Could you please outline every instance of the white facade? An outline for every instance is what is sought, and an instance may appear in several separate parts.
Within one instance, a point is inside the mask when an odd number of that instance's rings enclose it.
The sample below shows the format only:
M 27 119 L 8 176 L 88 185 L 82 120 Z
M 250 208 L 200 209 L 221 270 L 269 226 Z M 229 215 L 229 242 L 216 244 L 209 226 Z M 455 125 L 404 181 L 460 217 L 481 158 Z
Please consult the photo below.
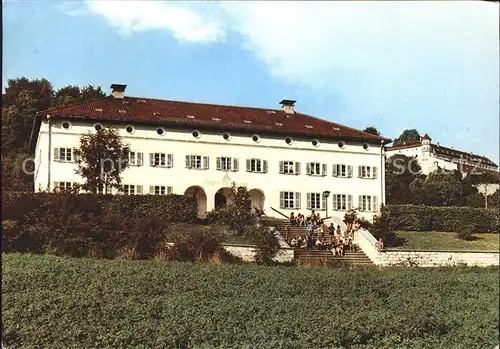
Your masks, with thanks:
M 328 215 L 342 218 L 348 208 L 364 206 L 365 211 L 361 214 L 370 219 L 384 202 L 384 157 L 381 146 L 372 144 L 365 150 L 363 141 L 346 142 L 343 148 L 339 148 L 339 139 L 312 145 L 313 136 L 306 138 L 293 137 L 291 144 L 286 144 L 284 135 L 262 135 L 254 142 L 252 133 L 234 133 L 226 140 L 222 131 L 198 131 L 199 137 L 193 137 L 193 129 L 166 129 L 161 136 L 157 132 L 158 126 L 133 125 L 134 132 L 128 133 L 126 124 L 116 124 L 124 141 L 130 145 L 131 151 L 142 153 L 143 166 L 131 166 L 123 171 L 123 185 L 133 185 L 135 193 L 154 194 L 154 186 L 165 186 L 165 192 L 196 195 L 199 206 L 199 216 L 203 217 L 216 206 L 216 194 L 221 189 L 231 187 L 232 182 L 246 186 L 252 196 L 252 205 L 264 210 L 269 216 L 279 216 L 271 207 L 289 216 L 290 212 L 308 214 L 310 206 L 316 195 L 328 190 L 331 194 L 326 202 L 322 199 L 318 200 L 320 214 L 324 217 L 328 208 Z M 75 173 L 77 163 L 59 161 L 66 154 L 59 148 L 78 148 L 81 134 L 94 131 L 95 122 L 71 120 L 68 129 L 61 126 L 69 120 L 52 118 L 41 122 L 35 149 L 35 191 L 53 190 L 60 182 L 83 183 L 83 179 Z M 259 159 L 267 161 L 267 173 L 248 172 L 247 159 Z M 219 156 L 237 159 L 238 169 L 226 171 L 217 169 Z M 169 167 L 150 166 L 150 153 L 166 153 L 166 161 L 170 160 Z M 200 155 L 202 169 L 187 168 L 186 159 L 187 155 Z M 293 170 L 300 169 L 299 174 L 284 174 L 284 161 L 294 161 L 300 163 L 293 166 Z M 308 162 L 321 163 L 319 175 L 308 175 Z M 337 175 L 352 169 L 352 177 L 333 176 L 334 165 L 347 165 L 337 169 Z M 368 174 L 371 178 L 359 178 L 359 173 Z M 332 206 L 339 205 L 339 200 L 343 203 L 338 211 Z M 293 198 L 282 192 L 292 192 Z M 293 201 L 293 207 L 285 207 Z M 326 164 L 326 173 L 322 173 L 323 169 Z M 338 198 L 337 194 L 347 195 Z M 370 166 L 362 169 L 358 166 Z M 265 163 L 261 163 L 262 171 Z

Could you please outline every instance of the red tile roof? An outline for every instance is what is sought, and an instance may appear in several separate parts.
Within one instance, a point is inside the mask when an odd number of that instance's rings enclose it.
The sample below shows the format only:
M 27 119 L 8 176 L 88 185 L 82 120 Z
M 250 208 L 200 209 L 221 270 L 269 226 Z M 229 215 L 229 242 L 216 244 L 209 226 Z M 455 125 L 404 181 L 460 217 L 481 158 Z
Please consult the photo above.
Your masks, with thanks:
M 256 132 L 307 136 L 312 137 L 330 137 L 338 139 L 355 139 L 380 143 L 381 139 L 387 143 L 390 139 L 380 136 L 373 135 L 359 130 L 301 113 L 288 114 L 281 110 L 260 108 L 209 104 L 154 99 L 135 97 L 115 98 L 111 96 L 105 98 L 44 111 L 43 115 L 48 114 L 55 118 L 74 118 L 101 121 L 132 123 L 144 123 L 157 125 L 199 127 Z

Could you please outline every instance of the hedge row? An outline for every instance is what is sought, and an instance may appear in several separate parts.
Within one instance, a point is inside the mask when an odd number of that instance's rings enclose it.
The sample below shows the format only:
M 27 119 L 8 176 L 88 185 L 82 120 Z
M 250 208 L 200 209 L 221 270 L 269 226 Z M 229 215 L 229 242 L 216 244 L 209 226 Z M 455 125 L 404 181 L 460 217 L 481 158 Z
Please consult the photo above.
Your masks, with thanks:
M 439 207 L 420 205 L 387 205 L 382 208 L 382 214 L 387 220 L 389 227 L 394 230 L 427 231 L 435 230 L 436 231 L 459 232 L 467 229 L 471 229 L 475 232 L 499 232 L 499 220 L 498 213 L 494 210 L 466 207 Z
M 110 258 L 114 257 L 125 249 L 132 249 L 135 254 L 144 258 L 150 257 L 163 240 L 168 224 L 174 222 L 195 222 L 197 209 L 196 201 L 192 198 L 177 195 L 157 196 L 144 196 L 76 195 L 69 193 L 51 193 L 29 194 L 5 193 L 3 200 L 3 230 L 2 239 L 4 252 L 28 252 L 39 253 L 46 252 L 76 256 L 88 256 Z

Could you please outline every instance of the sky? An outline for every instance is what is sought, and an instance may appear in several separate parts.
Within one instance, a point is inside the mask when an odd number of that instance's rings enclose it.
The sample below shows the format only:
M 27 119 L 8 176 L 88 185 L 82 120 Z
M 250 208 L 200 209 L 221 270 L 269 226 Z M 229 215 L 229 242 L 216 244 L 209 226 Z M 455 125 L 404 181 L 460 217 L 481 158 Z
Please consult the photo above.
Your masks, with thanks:
M 277 108 L 282 98 L 297 100 L 295 110 L 357 128 L 375 126 L 387 137 L 394 139 L 405 129 L 414 128 L 443 145 L 487 156 L 499 164 L 499 7 L 498 3 L 477 1 L 409 2 L 262 2 L 202 1 L 198 2 L 124 1 L 12 1 L 3 2 L 3 68 L 2 87 L 6 86 L 8 78 L 46 78 L 57 88 L 67 85 L 99 85 L 109 94 L 111 83 L 127 84 L 126 95 L 221 104 Z

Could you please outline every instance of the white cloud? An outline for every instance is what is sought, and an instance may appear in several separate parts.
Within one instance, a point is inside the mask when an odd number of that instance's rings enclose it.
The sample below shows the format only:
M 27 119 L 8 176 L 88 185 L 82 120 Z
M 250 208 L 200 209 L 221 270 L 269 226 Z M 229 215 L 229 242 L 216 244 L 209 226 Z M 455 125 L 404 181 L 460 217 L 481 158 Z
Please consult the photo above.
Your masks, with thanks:
M 400 128 L 411 126 L 424 133 L 430 128 L 446 130 L 449 141 L 462 131 L 459 125 L 472 122 L 472 126 L 464 134 L 469 134 L 469 145 L 479 148 L 482 139 L 486 138 L 498 143 L 498 88 L 499 84 L 498 31 L 499 17 L 497 4 L 485 2 L 354 2 L 267 2 L 263 1 L 219 2 L 174 2 L 96 1 L 87 3 L 89 10 L 104 17 L 123 34 L 154 29 L 169 31 L 177 40 L 199 43 L 211 43 L 223 40 L 229 32 L 238 33 L 241 44 L 265 64 L 273 76 L 328 94 L 340 96 L 343 109 L 335 111 L 336 115 L 319 115 L 340 120 L 353 120 L 365 125 L 375 124 L 383 118 L 386 131 L 396 136 Z M 479 118 L 482 122 L 473 122 Z
M 129 35 L 134 32 L 139 32 L 156 29 L 161 29 L 170 31 L 177 40 L 182 41 L 201 43 L 208 43 L 222 40 L 225 36 L 225 32 L 221 25 L 217 20 L 212 17 L 214 13 L 196 3 L 169 2 L 153 1 L 88 1 L 87 4 L 91 12 L 98 14 L 106 18 L 112 26 L 116 27 L 122 35 Z

